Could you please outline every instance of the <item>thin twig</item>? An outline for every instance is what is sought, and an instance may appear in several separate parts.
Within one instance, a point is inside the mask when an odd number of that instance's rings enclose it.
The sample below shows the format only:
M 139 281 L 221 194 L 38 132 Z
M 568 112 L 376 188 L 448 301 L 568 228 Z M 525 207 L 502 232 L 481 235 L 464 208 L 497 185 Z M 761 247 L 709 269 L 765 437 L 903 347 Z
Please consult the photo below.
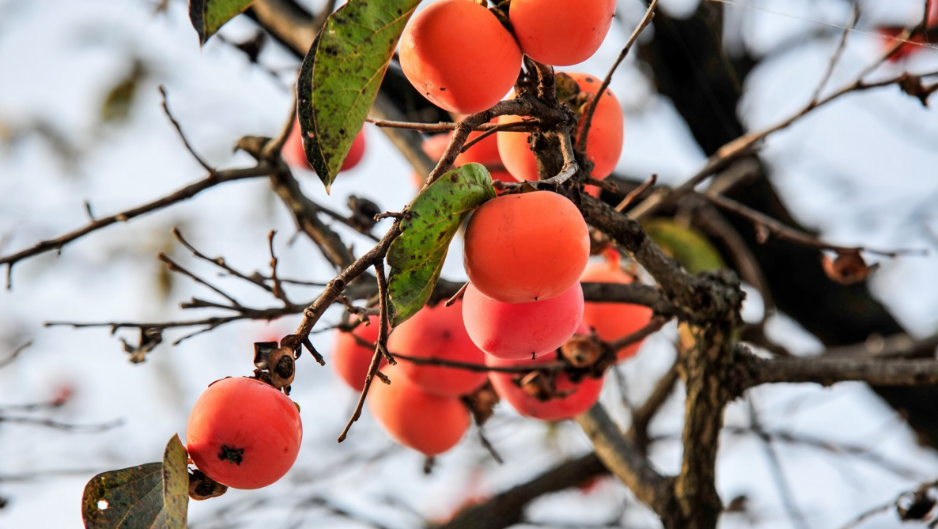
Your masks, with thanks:
M 616 211 L 621 212 L 633 202 L 634 200 L 657 182 L 657 174 L 653 174 L 637 187 L 627 194 L 619 204 L 614 207 Z
M 292 305 L 282 287 L 277 275 L 278 260 L 275 254 L 274 247 L 274 238 L 277 231 L 271 230 L 268 236 L 268 243 L 271 260 L 270 264 L 271 268 L 272 291 L 273 295 L 282 301 L 287 305 Z
M 922 249 L 880 250 L 863 247 L 851 247 L 832 244 L 785 225 L 773 218 L 760 212 L 724 196 L 709 193 L 701 196 L 719 207 L 744 217 L 754 225 L 758 233 L 764 234 L 759 238 L 764 241 L 769 234 L 779 239 L 803 245 L 821 250 L 830 250 L 838 252 L 850 252 L 863 251 L 893 258 L 902 255 L 926 255 L 928 250 Z
M 165 263 L 170 271 L 181 274 L 206 287 L 217 293 L 232 303 L 234 309 L 238 309 L 243 306 L 234 298 L 219 288 L 207 282 L 174 261 L 168 256 L 162 252 L 158 252 L 157 258 Z
M 32 345 L 32 341 L 29 341 L 15 348 L 9 356 L 1 360 L 0 361 L 0 369 L 8 365 L 14 361 L 18 357 L 21 352 Z
M 627 55 L 636 40 L 641 33 L 650 23 L 654 16 L 654 10 L 659 0 L 652 0 L 639 24 L 635 29 L 629 38 L 626 44 L 611 67 L 599 88 L 590 102 L 588 107 L 584 113 L 582 121 L 582 126 L 577 143 L 576 149 L 585 152 L 586 148 L 588 135 L 590 131 L 592 119 L 599 101 L 602 95 L 608 87 L 615 71 Z
M 179 229 L 175 227 L 172 230 L 172 236 L 196 257 L 212 264 L 220 268 L 232 276 L 242 279 L 263 289 L 273 294 L 273 289 L 264 282 L 267 278 L 246 275 L 230 266 L 223 257 L 209 257 L 197 249 L 189 242 L 184 237 Z M 314 285 L 315 286 L 324 286 L 319 284 Z M 287 281 L 281 279 L 282 282 Z
M 816 104 L 820 98 L 821 94 L 831 77 L 841 57 L 846 45 L 849 34 L 858 22 L 860 15 L 860 3 L 855 4 L 848 21 L 844 28 L 838 45 L 831 57 L 828 67 L 821 81 L 818 85 L 812 98 L 812 103 Z
M 209 164 L 197 153 L 188 140 L 183 132 L 179 123 L 174 117 L 169 109 L 167 99 L 167 92 L 164 86 L 160 84 L 159 91 L 161 95 L 162 107 L 165 113 L 178 133 L 186 148 L 202 167 L 208 172 L 210 176 L 214 176 L 218 171 Z
M 641 341 L 645 338 L 661 329 L 672 317 L 656 315 L 646 325 L 639 329 L 610 343 L 610 348 L 614 351 L 619 351 L 625 348 Z
M 55 238 L 42 241 L 27 249 L 8 255 L 0 257 L 0 265 L 8 265 L 8 274 L 11 274 L 12 268 L 18 261 L 43 253 L 54 250 L 60 250 L 66 245 L 88 234 L 109 226 L 118 222 L 124 222 L 147 213 L 158 210 L 193 197 L 203 191 L 222 183 L 258 177 L 267 175 L 274 170 L 265 164 L 259 164 L 253 167 L 240 169 L 222 170 L 160 198 L 150 202 L 107 217 L 100 218 L 80 228 Z M 8 281 L 7 288 L 11 286 Z
M 803 514 L 796 504 L 791 486 L 784 473 L 779 456 L 772 444 L 771 437 L 767 435 L 762 426 L 750 395 L 747 400 L 751 429 L 761 440 L 767 458 L 769 462 L 772 475 L 782 500 L 783 506 L 793 526 L 802 529 L 807 529 L 808 527 Z

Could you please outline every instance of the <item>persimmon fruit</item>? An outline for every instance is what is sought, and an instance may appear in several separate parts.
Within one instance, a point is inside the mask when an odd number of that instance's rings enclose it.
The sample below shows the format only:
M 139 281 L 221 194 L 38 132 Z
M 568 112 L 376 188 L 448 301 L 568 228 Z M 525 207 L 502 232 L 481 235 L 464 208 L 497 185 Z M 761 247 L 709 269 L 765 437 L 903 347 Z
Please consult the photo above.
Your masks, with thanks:
M 282 392 L 259 380 L 247 378 L 226 378 L 211 384 L 199 398 L 193 407 L 188 420 L 186 434 L 186 446 L 193 463 L 210 478 L 228 487 L 240 489 L 256 489 L 270 485 L 286 474 L 296 460 L 302 439 L 302 426 L 297 406 Z
M 463 321 L 462 300 L 448 307 L 441 303 L 432 307 L 424 307 L 409 319 L 394 329 L 389 338 L 388 347 L 391 352 L 420 358 L 483 364 L 485 355 L 470 339 Z M 401 358 L 398 370 L 411 382 L 425 391 L 436 395 L 456 397 L 470 393 L 485 384 L 487 378 L 486 373 L 450 367 L 419 364 Z
M 297 121 L 282 148 L 281 154 L 285 162 L 292 167 L 307 170 L 314 170 L 308 161 L 303 146 L 301 132 L 299 122 Z M 360 130 L 354 139 L 349 151 L 340 168 L 340 171 L 347 171 L 357 166 L 362 159 L 366 148 L 366 143 L 364 130 Z
M 379 318 L 375 316 L 370 316 L 368 325 L 360 324 L 351 332 L 338 331 L 334 342 L 331 362 L 339 376 L 348 386 L 357 391 L 362 391 L 365 381 L 375 350 L 374 346 L 363 345 L 355 338 L 357 337 L 372 345 L 378 340 L 379 328 Z M 385 365 L 386 361 L 382 359 L 381 366 Z
M 503 195 L 487 201 L 474 212 L 466 228 L 465 237 L 464 266 L 471 282 L 484 296 L 506 303 L 522 303 L 552 298 L 566 292 L 579 278 L 588 260 L 590 243 L 587 225 L 576 206 L 567 198 L 549 191 L 537 191 L 527 193 Z
M 637 331 L 649 323 L 653 314 L 650 308 L 639 305 L 624 303 L 596 302 L 587 302 L 584 307 L 583 322 L 594 329 L 601 340 L 610 342 Z M 617 256 L 615 258 L 588 264 L 581 277 L 581 282 L 615 283 L 626 284 L 632 283 L 632 277 L 620 269 Z M 635 355 L 642 342 L 638 342 L 618 351 L 617 358 L 623 360 Z
M 592 119 L 587 139 L 586 150 L 586 158 L 593 163 L 592 177 L 600 180 L 609 176 L 615 168 L 622 150 L 623 142 L 624 118 L 619 102 L 609 89 L 601 95 Z M 506 169 L 519 181 L 531 181 L 539 179 L 536 160 L 529 144 L 529 133 L 509 132 L 505 131 L 496 133 L 499 153 Z M 573 99 L 582 103 L 574 110 L 578 113 L 579 125 L 577 136 L 583 132 L 583 116 L 586 106 L 581 100 L 584 94 L 590 98 L 594 97 L 603 81 L 588 74 L 565 72 L 556 76 L 567 76 L 574 81 L 580 95 Z M 499 124 L 507 124 L 522 121 L 520 116 L 504 115 L 499 118 Z M 561 86 L 573 83 L 557 83 Z
M 522 55 L 515 39 L 493 14 L 481 5 L 471 0 L 441 0 L 431 4 L 412 18 L 402 34 L 399 55 L 401 68 L 412 85 L 431 102 L 445 110 L 467 114 L 486 110 L 502 99 L 514 84 L 520 71 Z
M 521 359 L 541 356 L 558 348 L 574 334 L 582 318 L 584 305 L 582 287 L 576 282 L 562 294 L 548 299 L 523 303 L 506 303 L 490 299 L 481 293 L 474 284 L 469 283 L 463 298 L 463 315 L 469 335 L 478 347 L 490 355 L 508 359 Z
M 567 0 L 512 0 L 509 11 L 509 17 L 515 35 L 524 54 L 539 62 L 557 66 L 567 66 L 582 62 L 590 57 L 598 50 L 610 28 L 616 5 L 616 0 L 592 0 L 584 2 L 571 2 Z
M 558 372 L 551 382 L 549 374 L 543 372 L 529 380 L 524 373 L 511 373 L 491 371 L 489 376 L 493 386 L 500 397 L 509 403 L 517 412 L 523 416 L 550 421 L 557 421 L 572 418 L 586 411 L 598 401 L 603 383 L 603 379 L 586 376 L 574 383 L 565 372 Z M 534 360 L 514 360 L 502 359 L 490 356 L 486 360 L 486 364 L 491 367 L 510 367 L 529 366 L 534 368 L 539 365 L 559 360 L 556 354 L 541 356 Z
M 391 385 L 376 381 L 372 384 L 367 401 L 372 414 L 392 438 L 403 445 L 419 451 L 428 456 L 438 455 L 449 450 L 457 444 L 468 429 L 470 422 L 469 410 L 459 398 L 434 395 L 419 388 L 401 374 L 398 368 L 398 366 L 389 366 L 381 371 L 391 378 Z

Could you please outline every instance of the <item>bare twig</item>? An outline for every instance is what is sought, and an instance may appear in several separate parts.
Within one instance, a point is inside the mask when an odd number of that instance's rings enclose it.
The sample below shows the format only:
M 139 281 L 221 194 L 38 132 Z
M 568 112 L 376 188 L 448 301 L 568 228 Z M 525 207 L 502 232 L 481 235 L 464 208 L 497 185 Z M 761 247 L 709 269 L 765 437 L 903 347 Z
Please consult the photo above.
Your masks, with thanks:
M 609 86 L 612 77 L 615 71 L 627 55 L 636 40 L 641 33 L 650 23 L 654 16 L 654 10 L 657 6 L 658 0 L 652 0 L 649 5 L 644 16 L 629 38 L 616 60 L 612 65 L 602 83 L 591 100 L 588 107 L 584 113 L 582 120 L 582 128 L 575 148 L 580 151 L 586 151 L 587 140 L 591 125 L 592 119 L 601 96 Z
M 626 195 L 623 199 L 614 209 L 619 212 L 621 212 L 633 202 L 634 200 L 657 182 L 657 174 L 653 174 L 641 184 Z
M 234 298 L 217 287 L 209 283 L 183 267 L 174 261 L 164 253 L 159 252 L 156 257 L 165 263 L 170 271 L 181 274 L 206 287 L 217 293 L 232 303 L 232 308 L 236 310 L 243 306 Z
M 162 107 L 165 113 L 173 125 L 184 144 L 186 148 L 201 166 L 207 171 L 210 176 L 214 176 L 218 171 L 205 161 L 195 150 L 189 142 L 182 130 L 180 124 L 174 117 L 169 109 L 167 99 L 167 92 L 164 86 L 160 84 L 159 89 L 162 100 Z
M 880 250 L 863 247 L 851 247 L 832 244 L 785 225 L 771 217 L 733 200 L 720 195 L 710 193 L 703 195 L 707 200 L 720 207 L 744 217 L 754 225 L 761 241 L 765 241 L 770 234 L 779 239 L 822 250 L 831 250 L 839 252 L 850 252 L 863 251 L 893 258 L 902 255 L 926 255 L 928 250 L 922 249 Z
M 8 265 L 8 274 L 17 262 L 30 257 L 53 250 L 60 250 L 66 245 L 88 234 L 109 226 L 118 222 L 125 222 L 147 213 L 158 210 L 193 197 L 203 191 L 210 188 L 223 183 L 268 175 L 274 170 L 265 164 L 259 164 L 253 167 L 240 169 L 222 170 L 208 176 L 202 180 L 193 183 L 170 194 L 145 204 L 121 212 L 110 216 L 100 218 L 80 228 L 55 238 L 42 241 L 27 249 L 15 253 L 0 257 L 0 265 Z
M 17 347 L 11 352 L 9 356 L 1 360 L 0 361 L 0 369 L 10 364 L 18 357 L 21 352 L 32 345 L 32 341 L 29 341 Z
M 618 351 L 641 341 L 645 338 L 661 329 L 671 318 L 659 315 L 656 315 L 643 327 L 633 332 L 614 341 L 609 344 L 612 350 Z
M 848 21 L 844 28 L 839 42 L 837 47 L 832 55 L 827 69 L 816 89 L 811 101 L 816 105 L 820 98 L 821 94 L 831 77 L 840 59 L 845 48 L 849 33 L 856 25 L 860 16 L 860 3 L 855 4 Z
M 780 494 L 786 512 L 793 526 L 802 529 L 808 529 L 807 524 L 802 513 L 795 502 L 793 493 L 789 482 L 785 476 L 779 456 L 772 444 L 771 437 L 764 431 L 750 396 L 747 400 L 751 429 L 761 440 L 767 458 L 770 464 L 770 469 L 777 488 Z

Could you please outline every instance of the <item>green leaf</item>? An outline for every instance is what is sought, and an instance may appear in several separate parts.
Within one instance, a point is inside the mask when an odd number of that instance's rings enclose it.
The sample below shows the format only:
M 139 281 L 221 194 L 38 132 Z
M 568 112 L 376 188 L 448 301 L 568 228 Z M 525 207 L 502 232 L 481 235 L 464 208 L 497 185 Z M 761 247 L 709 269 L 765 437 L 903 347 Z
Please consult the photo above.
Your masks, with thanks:
M 643 223 L 644 228 L 650 237 L 672 257 L 679 262 L 692 274 L 723 268 L 726 266 L 719 252 L 705 235 L 693 228 L 682 225 L 672 219 L 666 218 L 656 218 Z
M 82 512 L 85 527 L 91 529 L 134 528 L 173 528 L 186 527 L 188 496 L 187 452 L 175 434 L 166 445 L 163 463 L 152 463 L 99 474 L 90 480 L 83 491 Z
M 401 234 L 390 246 L 387 257 L 391 270 L 388 281 L 390 303 L 389 310 L 392 325 L 398 325 L 412 316 L 425 305 L 437 281 L 451 241 L 460 224 L 468 214 L 481 204 L 495 196 L 491 178 L 486 168 L 480 164 L 470 163 L 448 172 L 420 193 L 415 199 L 401 224 Z
M 371 107 L 404 27 L 421 0 L 351 0 L 330 16 L 311 47 L 303 62 L 297 84 L 298 111 L 305 151 L 308 159 L 329 192 L 343 162 Z
M 228 21 L 244 11 L 249 7 L 253 0 L 189 0 L 189 13 L 190 19 L 200 38 L 200 45 L 202 45 Z

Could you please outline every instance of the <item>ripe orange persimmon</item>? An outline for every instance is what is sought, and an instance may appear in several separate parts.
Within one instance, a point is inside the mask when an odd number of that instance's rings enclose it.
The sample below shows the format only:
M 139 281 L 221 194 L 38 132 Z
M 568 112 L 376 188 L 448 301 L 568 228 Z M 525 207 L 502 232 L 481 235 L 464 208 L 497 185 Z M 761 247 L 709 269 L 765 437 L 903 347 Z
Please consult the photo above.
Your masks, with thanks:
M 463 322 L 462 301 L 447 307 L 441 303 L 432 307 L 424 307 L 408 320 L 394 329 L 389 339 L 388 346 L 391 352 L 410 356 L 480 364 L 484 363 L 484 354 L 471 340 Z M 456 397 L 469 393 L 484 385 L 487 379 L 486 373 L 448 367 L 423 365 L 400 359 L 399 371 L 418 387 L 432 394 Z
M 623 143 L 623 114 L 617 98 L 607 89 L 600 98 L 592 119 L 587 139 L 586 156 L 594 165 L 590 176 L 596 179 L 604 179 L 613 172 L 620 156 Z M 500 155 L 505 168 L 519 181 L 539 180 L 536 161 L 528 142 L 529 133 L 509 132 L 497 132 L 497 141 Z M 581 94 L 587 94 L 592 98 L 601 84 L 601 80 L 587 74 L 564 72 L 557 76 L 567 75 L 574 80 Z M 522 117 L 505 115 L 499 118 L 499 124 L 505 124 L 521 121 Z M 573 110 L 580 112 L 585 109 L 585 104 Z M 582 115 L 580 115 L 580 131 L 582 131 Z
M 500 180 L 508 182 L 516 182 L 515 178 L 504 170 L 498 153 L 496 137 L 492 134 L 487 136 L 464 152 L 458 155 L 453 166 L 458 167 L 467 163 L 480 163 L 488 169 L 493 180 Z M 425 153 L 434 161 L 438 161 L 443 155 L 453 134 L 435 134 L 423 141 L 422 146 Z M 414 185 L 419 188 L 423 187 L 424 179 L 416 172 L 412 174 Z M 467 143 L 482 135 L 482 131 L 474 131 L 469 134 Z
M 467 114 L 486 110 L 502 99 L 516 82 L 521 66 L 521 52 L 514 38 L 486 8 L 471 0 L 439 0 L 416 14 L 404 30 L 400 42 L 400 65 L 405 75 L 414 87 L 431 102 L 444 109 Z
M 470 219 L 465 234 L 465 268 L 472 284 L 482 293 L 492 299 L 506 303 L 520 303 L 552 298 L 568 290 L 578 279 L 588 260 L 590 242 L 587 225 L 575 205 L 568 198 L 545 190 L 526 193 L 503 195 L 490 200 L 478 208 Z
M 265 383 L 249 378 L 226 378 L 211 384 L 195 403 L 189 416 L 186 434 L 186 444 L 189 455 L 196 466 L 210 478 L 229 487 L 241 489 L 256 489 L 272 484 L 283 476 L 292 466 L 297 456 L 302 438 L 302 427 L 297 406 L 280 391 Z
M 575 383 L 563 372 L 557 374 L 552 384 L 548 375 L 542 374 L 522 386 L 521 382 L 525 379 L 525 373 L 508 373 L 491 371 L 489 376 L 493 386 L 500 397 L 506 401 L 521 415 L 548 421 L 556 421 L 571 418 L 586 411 L 598 401 L 603 383 L 603 378 L 595 378 L 587 376 Z M 533 367 L 558 360 L 558 355 L 545 355 L 535 360 L 511 360 L 501 359 L 490 356 L 486 358 L 486 364 L 491 367 L 506 367 L 529 366 Z
M 600 339 L 609 342 L 630 334 L 640 329 L 649 323 L 653 314 L 651 309 L 640 305 L 621 303 L 587 302 L 584 307 L 583 322 L 595 330 Z M 589 263 L 581 278 L 582 282 L 616 283 L 628 284 L 632 282 L 632 278 L 619 267 L 617 254 L 614 258 L 601 262 Z M 638 342 L 618 351 L 617 358 L 621 360 L 634 356 L 642 343 Z
M 379 328 L 379 318 L 375 316 L 370 316 L 368 325 L 360 324 L 350 333 L 341 331 L 337 331 L 333 349 L 333 354 L 331 362 L 342 380 L 354 390 L 359 391 L 363 389 L 369 366 L 374 354 L 375 348 L 371 346 L 362 345 L 355 338 L 356 336 L 369 343 L 374 343 L 378 340 Z M 386 361 L 382 359 L 381 366 L 386 365 Z
M 437 396 L 424 391 L 402 376 L 397 366 L 389 366 L 381 371 L 389 376 L 392 382 L 388 385 L 376 380 L 372 385 L 368 398 L 369 408 L 376 419 L 397 442 L 431 456 L 445 452 L 457 444 L 468 429 L 470 420 L 468 408 L 456 397 Z
M 281 154 L 285 162 L 292 167 L 308 170 L 313 170 L 307 159 L 303 146 L 299 122 L 297 121 L 282 148 Z M 349 151 L 340 168 L 340 172 L 352 169 L 360 162 L 363 157 L 366 145 L 365 135 L 364 130 L 360 130 L 354 140 Z
M 576 64 L 586 60 L 598 50 L 610 27 L 616 6 L 616 0 L 592 0 L 584 2 L 571 2 L 567 0 L 511 0 L 509 16 L 516 37 L 523 52 L 534 60 L 556 66 L 566 66 Z
M 557 349 L 573 335 L 581 321 L 584 306 L 582 289 L 579 283 L 575 283 L 563 293 L 553 298 L 525 303 L 505 303 L 493 300 L 483 295 L 471 282 L 463 297 L 463 315 L 469 335 L 478 347 L 493 356 L 509 359 L 529 359 L 533 356 L 542 356 Z

